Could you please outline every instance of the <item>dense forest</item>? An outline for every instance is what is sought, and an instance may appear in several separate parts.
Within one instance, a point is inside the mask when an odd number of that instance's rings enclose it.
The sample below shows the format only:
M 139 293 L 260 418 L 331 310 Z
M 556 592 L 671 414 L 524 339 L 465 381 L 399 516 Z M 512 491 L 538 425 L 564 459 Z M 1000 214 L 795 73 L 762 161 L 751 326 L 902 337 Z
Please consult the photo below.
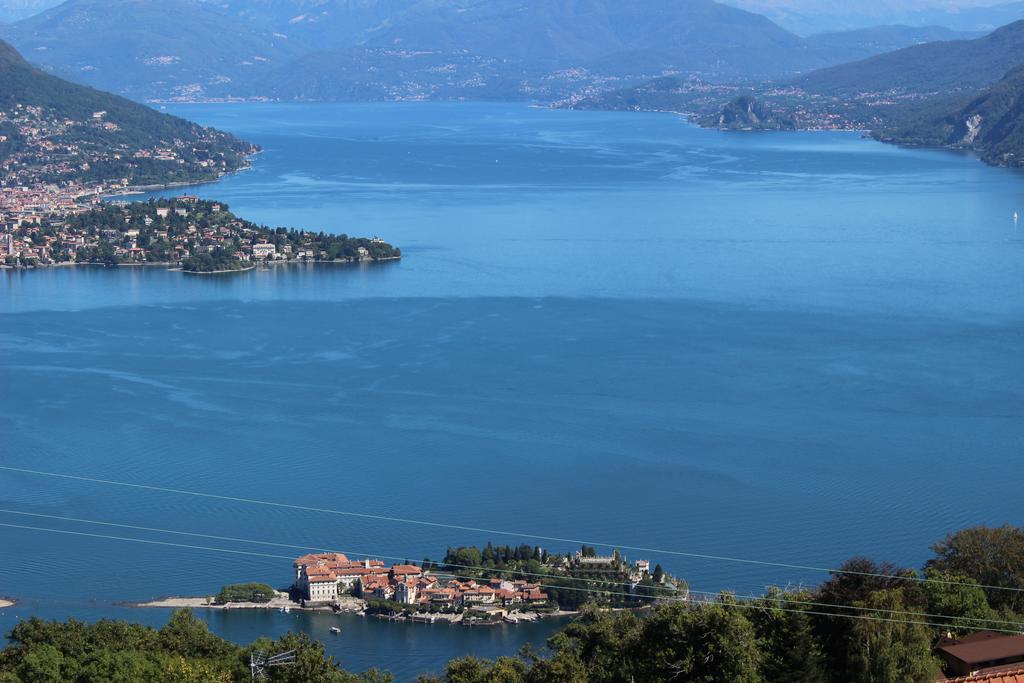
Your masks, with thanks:
M 710 601 L 667 602 L 642 611 L 607 611 L 588 606 L 542 650 L 525 649 L 516 656 L 487 661 L 469 657 L 451 661 L 442 673 L 422 676 L 421 683 L 534 683 L 656 681 L 763 683 L 931 683 L 939 675 L 940 663 L 931 650 L 941 635 L 964 635 L 982 629 L 1012 633 L 1024 630 L 1024 529 L 1006 526 L 997 528 L 979 527 L 956 532 L 934 546 L 934 554 L 921 571 L 858 558 L 848 561 L 817 588 L 788 592 L 773 588 L 761 597 L 746 598 L 724 593 Z M 102 621 L 92 625 L 26 619 L 8 634 L 10 643 L 0 654 L 0 682 L 25 683 L 40 681 L 187 681 L 224 683 L 249 680 L 249 654 L 255 651 L 296 651 L 297 664 L 270 670 L 269 681 L 324 683 L 382 683 L 391 677 L 376 671 L 358 675 L 345 672 L 320 646 L 303 635 L 289 634 L 275 641 L 263 639 L 243 648 L 215 636 L 188 611 L 180 611 L 160 630 L 114 621 Z

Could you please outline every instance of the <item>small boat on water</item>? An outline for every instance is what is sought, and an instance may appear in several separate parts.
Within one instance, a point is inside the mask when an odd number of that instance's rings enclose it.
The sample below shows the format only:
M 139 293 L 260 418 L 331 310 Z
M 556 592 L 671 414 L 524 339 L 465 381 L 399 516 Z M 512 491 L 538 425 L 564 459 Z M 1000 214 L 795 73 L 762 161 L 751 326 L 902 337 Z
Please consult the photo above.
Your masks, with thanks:
M 341 633 L 341 629 L 339 627 L 333 626 L 330 628 L 330 632 L 334 634 L 339 634 Z

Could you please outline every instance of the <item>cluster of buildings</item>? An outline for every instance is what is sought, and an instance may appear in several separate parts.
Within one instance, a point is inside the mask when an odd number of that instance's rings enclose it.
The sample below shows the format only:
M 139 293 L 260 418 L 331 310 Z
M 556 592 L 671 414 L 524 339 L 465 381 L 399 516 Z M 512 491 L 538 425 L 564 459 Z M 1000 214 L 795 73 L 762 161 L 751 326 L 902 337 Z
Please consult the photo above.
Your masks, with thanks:
M 506 608 L 533 605 L 545 605 L 549 596 L 535 583 L 497 579 L 486 581 L 459 578 L 443 579 L 415 565 L 398 564 L 388 567 L 378 560 L 353 561 L 340 553 L 307 554 L 295 560 L 295 589 L 309 605 L 334 605 L 344 595 L 349 594 L 366 599 L 387 600 L 428 610 L 432 608 L 446 610 L 478 606 L 498 606 Z
M 142 160 L 168 162 L 176 166 L 185 166 L 182 143 L 141 149 L 128 144 L 97 144 L 89 141 L 97 133 L 117 133 L 119 125 L 107 119 L 107 111 L 97 111 L 80 120 L 62 116 L 47 108 L 18 103 L 0 112 L 0 145 L 6 146 L 0 162 L 0 180 L 5 188 L 21 188 L 26 194 L 12 199 L 53 205 L 54 210 L 64 207 L 73 208 L 67 199 L 78 197 L 93 197 L 128 186 L 128 178 L 91 182 L 78 180 L 89 176 L 90 169 L 99 164 L 112 164 L 126 168 Z M 194 163 L 212 169 L 216 162 L 204 159 Z M 13 197 L 4 196 L 5 203 Z
M 378 238 L 356 241 L 345 254 L 327 252 L 324 247 L 341 239 L 333 236 L 326 238 L 308 232 L 293 232 L 284 236 L 236 217 L 220 204 L 185 195 L 157 203 L 116 203 L 54 213 L 51 205 L 44 206 L 24 204 L 21 211 L 5 211 L 0 203 L 0 265 L 16 266 L 79 263 L 131 264 L 152 263 L 174 264 L 191 257 L 229 249 L 232 257 L 243 262 L 325 260 L 344 257 L 350 260 L 370 260 L 376 255 L 370 252 L 386 244 Z M 5 188 L 2 196 L 10 196 Z
M 219 132 L 202 129 L 191 130 L 192 140 L 173 139 L 148 146 L 116 141 L 120 126 L 109 119 L 107 111 L 97 111 L 77 119 L 64 116 L 53 109 L 18 103 L 0 111 L 0 223 L 38 222 L 43 217 L 61 217 L 85 212 L 100 203 L 103 196 L 126 191 L 134 180 L 128 177 L 141 172 L 142 182 L 165 183 L 171 181 L 214 178 L 231 169 L 235 162 L 210 150 L 220 149 Z
M 41 224 L 46 220 L 58 217 L 85 213 L 99 204 L 104 194 L 123 191 L 127 184 L 126 179 L 123 184 L 119 182 L 112 183 L 86 184 L 71 182 L 61 184 L 51 183 L 35 185 L 0 185 L 0 223 L 9 224 L 36 223 Z

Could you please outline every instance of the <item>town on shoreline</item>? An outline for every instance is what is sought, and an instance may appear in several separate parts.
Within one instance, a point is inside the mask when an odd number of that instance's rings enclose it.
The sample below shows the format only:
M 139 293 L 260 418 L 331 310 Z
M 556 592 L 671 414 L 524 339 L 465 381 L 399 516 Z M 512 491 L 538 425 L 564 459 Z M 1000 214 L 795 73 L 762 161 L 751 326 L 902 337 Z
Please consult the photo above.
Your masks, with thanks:
M 7 219 L 0 213 L 0 265 L 7 268 L 29 268 L 78 264 L 112 266 L 165 266 L 189 273 L 204 274 L 248 271 L 261 264 L 318 262 L 351 263 L 395 260 L 401 258 L 401 251 L 378 238 L 355 238 L 348 235 L 261 226 L 235 216 L 224 203 L 183 195 L 178 197 L 137 202 L 112 201 L 64 213 L 14 213 Z
M 665 573 L 658 564 L 652 571 L 649 560 L 628 561 L 617 552 L 600 557 L 593 548 L 583 547 L 574 554 L 550 554 L 541 547 L 488 546 L 482 548 L 469 547 L 449 548 L 443 561 L 386 565 L 383 561 L 369 558 L 354 560 L 341 553 L 311 553 L 293 561 L 294 581 L 286 590 L 277 590 L 265 583 L 225 585 L 217 595 L 204 597 L 172 597 L 141 603 L 137 607 L 176 608 L 303 610 L 369 615 L 396 621 L 457 624 L 467 626 L 528 623 L 544 618 L 574 615 L 584 604 L 593 603 L 613 609 L 642 609 L 658 603 L 689 600 L 688 584 Z

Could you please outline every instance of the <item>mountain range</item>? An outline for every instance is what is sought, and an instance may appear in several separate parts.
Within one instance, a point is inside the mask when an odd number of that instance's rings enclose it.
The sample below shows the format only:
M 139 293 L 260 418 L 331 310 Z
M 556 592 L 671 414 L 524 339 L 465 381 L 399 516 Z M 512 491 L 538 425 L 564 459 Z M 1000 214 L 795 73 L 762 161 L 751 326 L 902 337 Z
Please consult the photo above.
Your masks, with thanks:
M 55 7 L 8 27 L 4 32 L 31 61 L 52 72 L 72 80 L 137 99 L 144 99 L 156 92 L 186 95 L 194 92 L 198 84 L 228 85 L 237 80 L 255 80 L 267 73 L 276 61 L 289 59 L 294 54 L 287 39 L 239 25 L 229 25 L 222 14 L 192 0 L 74 0 Z
M 851 96 L 865 92 L 928 93 L 961 90 L 973 91 L 992 84 L 1004 76 L 1011 68 L 1024 63 L 1024 19 L 1002 27 L 982 37 L 970 40 L 940 41 L 917 45 L 820 70 L 789 82 L 806 91 L 828 95 Z
M 11 22 L 26 18 L 57 4 L 61 0 L 0 0 L 0 22 Z
M 1024 3 L 1018 0 L 1000 3 L 989 0 L 958 0 L 954 2 L 939 0 L 831 0 L 827 3 L 820 0 L 722 0 L 727 3 L 768 17 L 783 27 L 800 35 L 807 35 L 864 28 L 882 24 L 901 24 L 919 27 L 936 25 L 952 30 L 984 33 L 1024 17 Z
M 930 99 L 973 94 L 999 81 L 1009 70 L 1024 63 L 1024 21 L 1018 21 L 978 38 L 923 43 L 848 63 L 816 70 L 802 76 L 730 88 L 694 82 L 692 78 L 666 77 L 629 87 L 596 94 L 568 104 L 580 109 L 632 109 L 685 111 L 707 116 L 735 97 L 750 95 L 773 100 L 778 107 L 818 114 L 813 125 L 821 125 L 833 117 L 848 124 L 871 127 L 883 120 L 905 117 Z
M 0 29 L 30 60 L 55 74 L 138 99 L 274 98 L 279 99 L 410 99 L 446 97 L 548 99 L 586 90 L 598 91 L 672 74 L 687 74 L 718 82 L 754 81 L 791 76 L 927 40 L 958 37 L 940 28 L 893 27 L 802 38 L 759 15 L 709 0 L 299 0 L 69 0 L 60 5 Z

